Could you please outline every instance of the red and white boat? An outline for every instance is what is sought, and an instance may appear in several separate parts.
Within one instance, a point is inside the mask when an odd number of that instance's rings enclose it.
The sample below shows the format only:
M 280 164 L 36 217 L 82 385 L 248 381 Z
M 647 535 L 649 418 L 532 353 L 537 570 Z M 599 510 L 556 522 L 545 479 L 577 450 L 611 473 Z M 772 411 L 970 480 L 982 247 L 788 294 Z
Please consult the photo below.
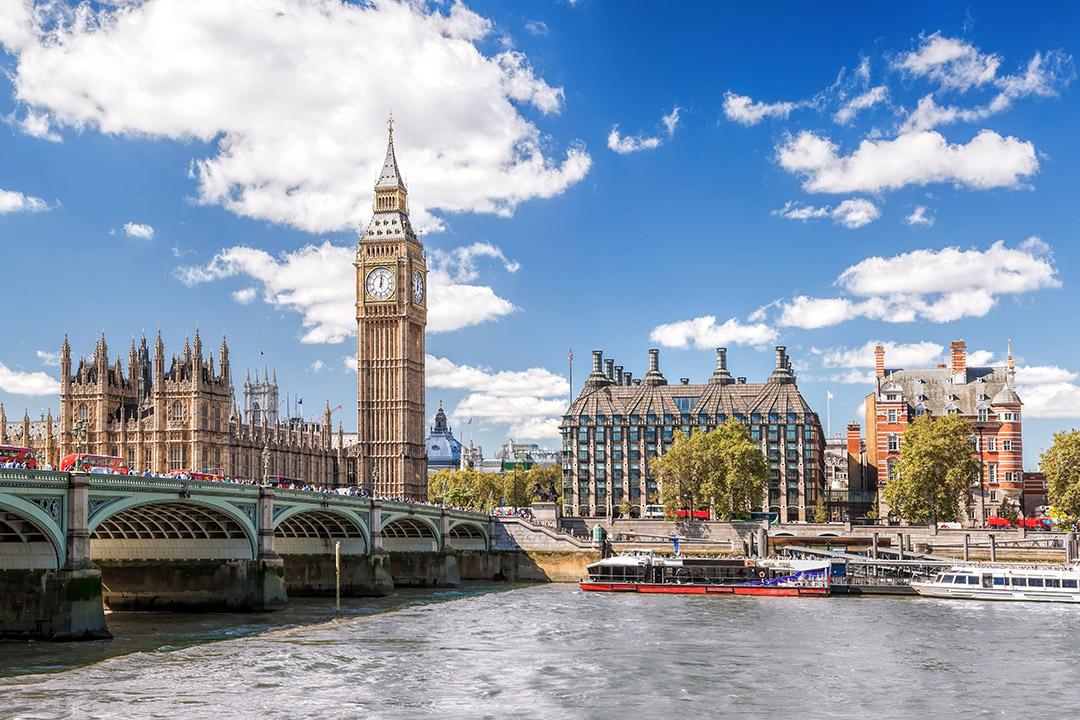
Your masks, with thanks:
M 655 557 L 651 553 L 637 552 L 604 559 L 587 567 L 588 577 L 579 583 L 580 590 L 594 592 L 620 592 L 686 594 L 709 594 L 812 597 L 825 597 L 831 594 L 829 580 L 830 566 L 828 562 L 761 560 L 743 558 Z

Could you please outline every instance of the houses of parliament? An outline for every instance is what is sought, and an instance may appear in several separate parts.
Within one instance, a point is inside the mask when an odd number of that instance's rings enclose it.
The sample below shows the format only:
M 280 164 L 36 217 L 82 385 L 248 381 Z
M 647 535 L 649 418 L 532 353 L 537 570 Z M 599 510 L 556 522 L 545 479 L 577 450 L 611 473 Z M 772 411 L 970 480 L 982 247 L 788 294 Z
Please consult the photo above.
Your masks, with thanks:
M 334 432 L 329 402 L 318 420 L 280 415 L 277 379 L 265 373 L 243 381 L 243 406 L 238 405 L 228 343 L 223 337 L 216 356 L 204 346 L 198 329 L 179 354 L 167 355 L 159 332 L 151 351 L 145 338 L 129 347 L 126 366 L 110 356 L 104 333 L 91 354 L 74 364 L 67 335 L 60 351 L 60 415 L 11 423 L 0 405 L 0 444 L 17 443 L 34 449 L 41 460 L 57 467 L 61 458 L 75 452 L 119 456 L 133 470 L 156 472 L 210 470 L 234 478 L 253 480 L 275 475 L 323 486 L 359 485 L 382 497 L 427 499 L 427 477 L 424 438 L 424 356 L 427 303 L 427 271 L 422 245 L 409 221 L 406 186 L 397 164 L 391 120 L 385 161 L 375 186 L 374 216 L 360 236 L 355 260 L 358 348 L 357 435 L 346 435 L 340 425 Z

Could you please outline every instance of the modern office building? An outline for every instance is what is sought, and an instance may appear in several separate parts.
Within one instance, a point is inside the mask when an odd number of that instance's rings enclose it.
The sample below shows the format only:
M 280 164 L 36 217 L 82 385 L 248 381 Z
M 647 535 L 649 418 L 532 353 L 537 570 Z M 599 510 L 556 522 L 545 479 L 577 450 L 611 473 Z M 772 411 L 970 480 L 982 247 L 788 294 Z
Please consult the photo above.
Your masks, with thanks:
M 748 384 L 745 377 L 734 377 L 727 369 L 727 348 L 717 348 L 716 370 L 705 384 L 690 384 L 688 377 L 670 385 L 660 370 L 658 349 L 649 350 L 649 370 L 640 380 L 594 350 L 592 371 L 580 393 L 567 410 L 561 425 L 563 444 L 563 512 L 567 515 L 609 517 L 627 500 L 633 515 L 640 515 L 646 505 L 658 502 L 659 490 L 651 461 L 670 448 L 675 432 L 707 431 L 732 419 L 746 425 L 768 459 L 770 476 L 767 497 L 761 509 L 776 512 L 783 521 L 804 521 L 812 518 L 813 508 L 824 489 L 824 439 L 820 421 L 799 392 L 785 346 L 776 347 L 776 366 L 765 383 Z

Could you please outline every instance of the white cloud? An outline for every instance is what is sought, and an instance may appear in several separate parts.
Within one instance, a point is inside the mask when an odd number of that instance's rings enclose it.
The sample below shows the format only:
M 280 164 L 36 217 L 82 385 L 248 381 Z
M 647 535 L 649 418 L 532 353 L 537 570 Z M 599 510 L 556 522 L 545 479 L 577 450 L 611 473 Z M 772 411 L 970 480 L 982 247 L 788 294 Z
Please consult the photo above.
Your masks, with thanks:
M 743 125 L 755 125 L 767 118 L 785 119 L 795 110 L 802 107 L 803 103 L 789 102 L 778 102 L 774 103 L 756 102 L 749 96 L 739 95 L 729 91 L 725 93 L 723 110 L 725 115 L 728 119 Z
M 661 121 L 665 127 L 667 133 L 669 137 L 673 137 L 680 119 L 680 107 L 675 106 L 669 114 L 662 116 Z
M 773 215 L 796 220 L 804 220 L 823 218 L 832 218 L 835 223 L 851 229 L 856 229 L 877 220 L 881 214 L 879 209 L 871 202 L 862 198 L 844 200 L 834 208 L 829 206 L 817 207 L 790 201 L 786 203 L 783 208 L 772 212 Z
M 326 367 L 325 363 L 321 360 L 316 360 L 308 367 L 308 371 L 314 373 L 319 373 Z
M 44 372 L 24 372 L 10 369 L 0 362 L 0 390 L 15 395 L 35 396 L 56 395 L 60 393 L 60 385 L 58 381 Z
M 1018 384 L 1031 386 L 1036 385 L 1072 382 L 1077 379 L 1078 373 L 1056 366 L 1036 366 L 1026 365 L 1016 367 L 1016 376 Z
M 59 367 L 60 361 L 59 353 L 39 350 L 35 352 L 42 365 L 49 367 Z
M 449 251 L 445 251 L 436 248 L 430 251 L 433 266 L 437 267 L 446 272 L 455 282 L 469 282 L 476 279 L 480 275 L 476 262 L 478 258 L 490 258 L 499 260 L 507 272 L 514 273 L 520 269 L 520 263 L 507 258 L 500 248 L 485 242 L 477 242 L 472 244 L 455 248 Z
M 730 318 L 721 324 L 717 324 L 716 317 L 711 315 L 659 325 L 650 332 L 650 340 L 666 347 L 677 348 L 695 348 L 706 349 L 730 345 L 766 346 L 776 340 L 777 334 L 775 329 L 764 323 L 744 323 L 735 318 Z
M 15 126 L 26 135 L 51 142 L 62 142 L 62 137 L 54 131 L 50 123 L 49 114 L 45 112 L 37 113 L 32 110 L 28 110 L 23 118 L 19 119 L 14 111 L 7 117 L 7 121 Z
M 52 124 L 108 134 L 196 140 L 213 146 L 209 156 L 191 162 L 199 202 L 222 205 L 238 215 L 287 224 L 314 233 L 357 227 L 369 219 L 372 184 L 383 159 L 386 111 L 395 111 L 398 156 L 404 172 L 422 180 L 412 188 L 413 221 L 421 228 L 440 227 L 435 211 L 511 214 L 520 202 L 558 195 L 586 176 L 592 161 L 576 141 L 557 159 L 546 149 L 554 145 L 522 111 L 529 105 L 543 115 L 560 111 L 564 92 L 538 77 L 524 54 L 509 49 L 487 55 L 480 48 L 493 24 L 458 2 L 446 8 L 389 0 L 362 4 L 310 0 L 161 0 L 80 5 L 76 12 L 53 12 L 26 31 L 26 11 L 0 25 L 0 39 L 18 56 L 13 79 L 17 102 L 36 113 L 49 113 Z
M 1024 405 L 1025 416 L 1029 418 L 1055 418 L 1059 419 L 1080 418 L 1080 388 L 1075 383 L 1080 374 L 1057 366 L 1035 366 L 1025 365 L 1016 368 L 1017 391 Z
M 0 189 L 0 215 L 17 212 L 41 212 L 48 209 L 47 203 L 43 200 L 39 198 L 25 195 L 19 192 Z
M 967 352 L 966 357 L 966 362 L 969 367 L 988 367 L 993 365 L 995 360 L 995 352 L 981 349 Z
M 834 121 L 839 124 L 846 125 L 850 123 L 859 112 L 872 107 L 888 100 L 888 89 L 884 86 L 876 86 L 860 94 L 844 103 L 834 115 Z
M 1016 248 L 1008 248 L 1000 240 L 985 250 L 948 247 L 941 250 L 919 250 L 888 257 L 871 257 L 845 269 L 836 281 L 837 285 L 854 297 L 815 298 L 803 295 L 776 304 L 780 309 L 779 325 L 810 329 L 829 326 L 860 317 L 891 322 L 911 322 L 919 319 L 941 323 L 968 317 L 982 317 L 992 309 L 999 295 L 1020 294 L 1061 285 L 1048 246 L 1033 236 Z
M 524 28 L 529 34 L 536 36 L 545 36 L 549 35 L 549 29 L 546 23 L 540 20 L 530 20 L 525 23 Z
M 471 418 L 485 425 L 507 425 L 510 438 L 549 439 L 558 437 L 559 418 L 566 409 L 569 384 L 563 377 L 543 368 L 534 367 L 523 371 L 495 371 L 485 368 L 457 364 L 448 359 L 427 355 L 426 360 L 426 382 L 428 388 L 466 390 L 469 394 L 459 402 L 451 414 L 459 423 Z
M 153 227 L 147 224 L 128 222 L 123 227 L 125 234 L 130 237 L 142 239 L 153 239 L 155 232 Z
M 0 0 L 0 46 L 6 47 L 11 53 L 17 51 L 35 42 L 35 31 L 31 4 L 25 0 Z
M 649 150 L 654 149 L 660 146 L 661 142 L 660 138 L 656 137 L 641 135 L 623 136 L 618 132 L 618 125 L 615 125 L 610 132 L 607 141 L 608 148 L 619 154 L 627 154 L 644 150 Z
M 232 292 L 232 297 L 238 304 L 247 305 L 254 301 L 257 292 L 254 287 L 246 287 Z
M 466 390 L 502 396 L 566 397 L 570 389 L 569 384 L 565 378 L 544 368 L 535 367 L 522 371 L 496 371 L 486 368 L 455 363 L 449 359 L 428 355 L 426 359 L 426 385 L 431 388 Z
M 916 225 L 931 226 L 935 223 L 935 218 L 930 209 L 921 205 L 914 208 L 914 210 L 905 218 L 905 222 L 909 225 Z
M 887 367 L 932 367 L 940 360 L 945 349 L 941 344 L 927 341 L 912 343 L 899 343 L 888 341 L 871 340 L 858 347 L 845 347 L 818 349 L 812 348 L 811 353 L 819 357 L 823 367 L 849 368 L 875 368 L 875 348 L 879 343 L 884 347 Z
M 178 267 L 174 273 L 180 281 L 189 286 L 230 277 L 247 277 L 261 284 L 264 300 L 271 305 L 300 313 L 305 332 L 300 341 L 306 343 L 338 343 L 355 334 L 355 250 L 353 246 L 341 247 L 326 241 L 319 245 L 308 245 L 275 258 L 264 250 L 240 246 L 223 249 L 206 265 Z M 494 319 L 514 311 L 515 306 L 486 286 L 469 284 L 459 277 L 475 278 L 473 259 L 490 251 L 476 249 L 484 244 L 475 244 L 471 250 L 455 256 L 454 250 L 446 256 L 455 260 L 447 271 L 438 264 L 439 256 L 432 254 L 429 272 L 428 332 L 443 332 L 455 330 Z M 250 294 L 247 288 L 234 293 L 233 298 L 242 303 Z M 509 266 L 517 266 L 496 253 Z
M 895 63 L 895 67 L 915 77 L 927 77 L 936 82 L 944 89 L 964 91 L 993 81 L 1002 59 L 995 54 L 985 54 L 963 40 L 944 37 L 938 33 L 920 38 L 920 44 L 917 49 L 901 56 Z
M 898 189 L 906 186 L 945 182 L 972 189 L 1021 186 L 1023 179 L 1035 173 L 1039 166 L 1033 144 L 1013 137 L 1003 137 L 990 130 L 981 130 L 968 144 L 949 144 L 941 134 L 932 131 L 910 132 L 891 140 L 863 140 L 855 152 L 847 156 L 840 155 L 839 148 L 827 138 L 808 131 L 786 138 L 777 148 L 777 159 L 785 170 L 804 177 L 803 188 L 809 192 L 843 193 L 848 192 L 878 192 Z

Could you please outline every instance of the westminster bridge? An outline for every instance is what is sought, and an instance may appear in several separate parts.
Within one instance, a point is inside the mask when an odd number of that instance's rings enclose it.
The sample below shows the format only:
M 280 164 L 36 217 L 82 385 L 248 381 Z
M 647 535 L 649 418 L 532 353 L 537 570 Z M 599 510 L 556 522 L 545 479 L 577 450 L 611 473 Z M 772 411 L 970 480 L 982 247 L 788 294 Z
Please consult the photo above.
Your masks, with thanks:
M 323 595 L 386 595 L 397 586 L 455 586 L 463 579 L 502 578 L 498 553 L 492 552 L 496 521 L 487 515 L 426 505 L 252 485 L 163 478 L 0 469 L 0 637 L 66 638 L 107 636 L 102 600 L 110 609 L 262 611 L 284 607 L 288 596 Z

